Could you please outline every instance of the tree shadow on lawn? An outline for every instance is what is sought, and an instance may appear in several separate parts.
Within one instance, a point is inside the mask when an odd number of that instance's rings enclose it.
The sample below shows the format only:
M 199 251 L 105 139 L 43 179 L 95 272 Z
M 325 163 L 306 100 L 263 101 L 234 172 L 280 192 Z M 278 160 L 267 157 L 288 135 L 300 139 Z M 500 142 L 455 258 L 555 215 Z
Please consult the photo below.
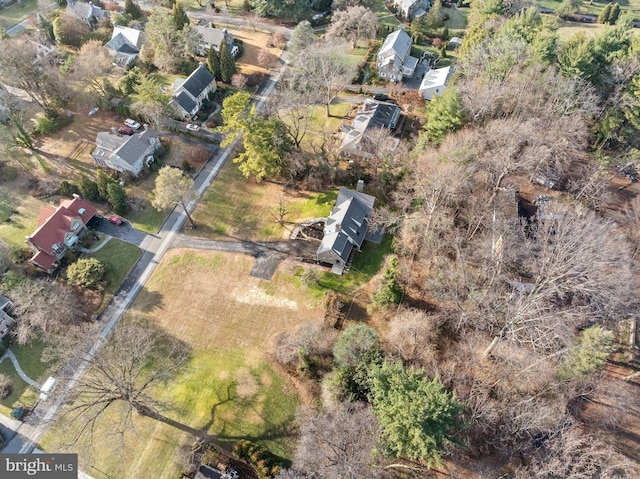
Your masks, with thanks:
M 210 420 L 199 429 L 205 434 L 214 423 L 216 418 L 216 409 L 226 403 L 231 402 L 238 399 L 237 396 L 233 395 L 232 391 L 237 385 L 235 381 L 226 385 L 224 393 L 225 391 L 226 398 L 222 400 L 222 395 L 216 390 L 216 395 L 219 400 L 211 407 L 210 414 Z

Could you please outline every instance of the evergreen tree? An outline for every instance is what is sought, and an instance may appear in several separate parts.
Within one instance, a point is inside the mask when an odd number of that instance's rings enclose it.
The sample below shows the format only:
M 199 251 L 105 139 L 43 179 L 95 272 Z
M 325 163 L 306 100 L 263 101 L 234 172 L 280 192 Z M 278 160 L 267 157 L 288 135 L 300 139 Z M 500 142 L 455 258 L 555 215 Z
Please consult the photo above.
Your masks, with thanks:
M 458 93 L 454 87 L 449 87 L 444 91 L 442 95 L 433 97 L 431 101 L 427 104 L 426 111 L 427 120 L 424 128 L 426 135 L 422 139 L 435 144 L 440 144 L 448 132 L 455 131 L 462 127 L 465 122 L 465 117 L 460 98 Z
M 177 30 L 183 30 L 184 26 L 189 24 L 189 19 L 183 8 L 180 4 L 176 3 L 173 5 L 172 14 Z
M 98 168 L 97 173 L 97 181 L 96 181 L 101 199 L 108 200 L 108 188 L 109 184 L 116 182 L 116 181 L 112 176 L 107 174 Z
M 102 262 L 95 258 L 82 258 L 69 266 L 67 270 L 67 279 L 70 284 L 88 287 L 95 287 L 99 285 L 106 271 L 105 265 Z
M 45 34 L 48 39 L 55 42 L 55 37 L 53 28 L 53 24 L 43 15 L 38 11 L 37 16 L 38 24 Z
M 82 175 L 79 180 L 78 185 L 81 194 L 86 200 L 91 201 L 100 201 L 100 195 L 97 183 L 92 180 L 85 175 Z
M 600 326 L 596 325 L 586 329 L 581 332 L 575 345 L 569 351 L 564 361 L 559 373 L 559 377 L 570 379 L 582 376 L 587 376 L 604 365 L 606 359 L 615 348 L 614 336 L 612 332 L 604 329 Z
M 375 304 L 382 307 L 393 304 L 397 305 L 401 302 L 403 293 L 402 288 L 399 282 L 399 265 L 398 258 L 393 256 L 389 259 L 387 267 L 384 272 L 377 291 L 373 296 L 373 300 Z
M 612 11 L 612 4 L 608 3 L 601 11 L 597 19 L 597 22 L 601 24 L 608 24 Z
M 222 81 L 226 83 L 230 83 L 233 76 L 237 71 L 235 61 L 232 56 L 225 42 L 222 42 L 220 48 L 220 76 Z
M 133 20 L 138 19 L 143 16 L 142 11 L 138 3 L 137 3 L 132 0 L 125 0 L 124 11 L 126 14 L 130 15 Z
M 615 25 L 620 15 L 620 6 L 618 2 L 614 3 L 611 9 L 611 12 L 608 18 L 608 23 L 611 25 Z
M 293 63 L 295 61 L 296 56 L 302 52 L 315 42 L 315 36 L 310 22 L 305 20 L 299 23 L 293 31 L 291 35 L 291 39 L 289 43 L 289 50 Z
M 66 8 L 67 4 L 67 0 L 57 0 L 57 3 L 60 8 Z
M 422 459 L 430 466 L 440 464 L 441 460 L 439 451 L 444 445 L 454 442 L 450 432 L 460 426 L 458 418 L 463 406 L 456 400 L 455 395 L 445 391 L 439 379 L 428 380 L 422 370 L 406 369 L 400 361 L 386 361 L 380 366 L 370 371 L 371 398 L 374 412 L 383 431 L 383 450 L 387 455 L 395 457 L 407 457 L 414 460 Z
M 441 36 L 443 41 L 448 41 L 450 38 L 449 30 L 448 26 L 445 25 L 444 30 L 443 28 L 442 36 Z
M 364 353 L 373 349 L 377 349 L 378 343 L 378 336 L 375 330 L 365 325 L 355 325 L 348 328 L 340 335 L 334 346 L 333 350 L 334 360 L 338 366 L 351 368 L 356 367 Z
M 207 57 L 207 66 L 211 73 L 215 76 L 216 80 L 221 81 L 220 58 L 218 51 L 212 46 L 209 50 Z
M 109 182 L 107 189 L 107 199 L 109 203 L 117 214 L 122 215 L 126 214 L 127 198 L 126 193 L 119 183 L 115 182 Z

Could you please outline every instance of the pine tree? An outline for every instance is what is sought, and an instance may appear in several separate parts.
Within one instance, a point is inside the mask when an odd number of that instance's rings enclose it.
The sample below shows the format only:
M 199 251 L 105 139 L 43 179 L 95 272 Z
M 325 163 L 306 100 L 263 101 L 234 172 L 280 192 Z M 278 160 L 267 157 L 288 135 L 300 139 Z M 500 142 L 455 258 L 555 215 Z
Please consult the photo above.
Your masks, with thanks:
M 124 9 L 125 13 L 130 15 L 134 19 L 138 19 L 142 17 L 142 12 L 140 7 L 137 3 L 132 0 L 125 0 L 125 4 Z
M 220 72 L 221 80 L 226 83 L 230 83 L 233 75 L 237 72 L 235 61 L 232 56 L 225 42 L 222 42 L 220 48 Z
M 119 183 L 115 182 L 108 183 L 107 192 L 107 199 L 109 203 L 113 208 L 116 213 L 122 215 L 126 213 L 127 198 L 126 194 L 124 190 Z
M 614 3 L 611 9 L 611 12 L 608 19 L 608 23 L 611 25 L 615 25 L 619 17 L 620 13 L 620 6 L 618 2 Z
M 609 19 L 611 15 L 612 10 L 612 6 L 609 2 L 602 10 L 599 15 L 597 19 L 597 22 L 601 24 L 605 24 L 609 23 Z
M 185 25 L 189 24 L 189 19 L 183 8 L 180 4 L 176 3 L 173 5 L 172 14 L 177 30 L 182 30 Z
M 207 66 L 211 73 L 215 76 L 216 80 L 221 81 L 220 61 L 220 57 L 218 52 L 212 46 L 209 50 L 207 58 Z
M 397 257 L 393 256 L 389 259 L 387 267 L 383 273 L 383 277 L 380 281 L 378 291 L 373 296 L 373 301 L 379 306 L 385 306 L 393 304 L 398 304 L 401 302 L 403 292 L 399 280 L 399 272 L 398 265 L 399 265 Z
M 39 27 L 43 30 L 47 38 L 52 41 L 55 41 L 55 37 L 53 29 L 53 24 L 45 16 L 38 12 L 37 17 Z
M 97 173 L 96 181 L 98 186 L 98 190 L 100 195 L 103 200 L 108 200 L 108 185 L 116 181 L 113 177 L 107 174 L 103 170 L 98 169 L 96 173 Z

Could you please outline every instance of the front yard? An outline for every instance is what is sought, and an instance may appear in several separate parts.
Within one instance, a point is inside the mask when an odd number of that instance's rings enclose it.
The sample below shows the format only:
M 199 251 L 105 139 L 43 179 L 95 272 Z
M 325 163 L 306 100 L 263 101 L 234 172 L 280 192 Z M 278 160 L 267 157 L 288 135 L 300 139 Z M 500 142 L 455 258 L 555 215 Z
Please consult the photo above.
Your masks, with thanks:
M 288 331 L 302 324 L 322 320 L 322 303 L 311 290 L 291 283 L 294 267 L 285 266 L 271 282 L 249 277 L 254 260 L 248 256 L 205 251 L 170 250 L 131 308 L 130 315 L 143 317 L 188 345 L 192 354 L 189 361 L 174 380 L 153 394 L 171 407 L 164 414 L 182 423 L 215 435 L 221 443 L 230 445 L 243 437 L 265 445 L 272 452 L 283 458 L 291 458 L 295 436 L 291 424 L 299 401 L 295 388 L 272 367 L 268 357 L 274 336 L 281 331 Z M 97 460 L 81 454 L 81 466 L 97 478 L 105 477 L 98 470 L 120 479 L 147 477 L 174 479 L 181 470 L 180 458 L 193 440 L 187 433 L 146 418 L 136 418 L 136 432 L 128 435 L 125 449 L 112 448 L 107 441 L 95 443 Z M 47 451 L 64 450 L 63 444 L 70 439 L 69 425 L 61 425 L 46 436 L 43 446 Z M 96 437 L 109 437 L 105 429 L 99 429 Z

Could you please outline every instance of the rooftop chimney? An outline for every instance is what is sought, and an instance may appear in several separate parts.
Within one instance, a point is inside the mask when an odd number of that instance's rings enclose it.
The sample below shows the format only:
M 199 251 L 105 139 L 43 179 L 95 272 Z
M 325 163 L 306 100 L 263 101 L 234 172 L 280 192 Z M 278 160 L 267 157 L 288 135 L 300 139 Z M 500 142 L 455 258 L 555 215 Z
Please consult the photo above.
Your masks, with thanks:
M 356 191 L 362 193 L 364 188 L 364 181 L 362 180 L 358 180 L 357 184 Z

